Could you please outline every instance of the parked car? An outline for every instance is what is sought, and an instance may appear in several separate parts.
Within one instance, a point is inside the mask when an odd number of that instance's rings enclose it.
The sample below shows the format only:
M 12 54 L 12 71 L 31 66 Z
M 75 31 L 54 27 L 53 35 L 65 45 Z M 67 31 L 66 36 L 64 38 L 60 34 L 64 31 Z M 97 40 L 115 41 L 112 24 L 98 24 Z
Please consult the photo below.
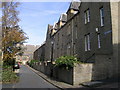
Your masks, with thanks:
M 14 67 L 13 65 L 13 70 L 14 72 L 19 74 L 20 65 L 17 63 L 15 63 Z
M 19 69 L 20 67 L 21 66 L 17 63 L 15 63 L 14 68 L 15 69 Z

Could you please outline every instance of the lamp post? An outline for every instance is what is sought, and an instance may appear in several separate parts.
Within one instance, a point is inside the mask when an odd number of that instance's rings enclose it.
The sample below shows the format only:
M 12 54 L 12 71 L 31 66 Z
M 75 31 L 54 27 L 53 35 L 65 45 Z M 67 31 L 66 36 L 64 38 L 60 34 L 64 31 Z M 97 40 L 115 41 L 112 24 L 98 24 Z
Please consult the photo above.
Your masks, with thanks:
M 38 58 L 36 59 L 40 60 L 40 56 L 38 52 Z
M 97 34 L 100 34 L 98 26 L 95 30 Z
M 51 63 L 53 60 L 53 46 L 54 42 L 52 40 L 51 42 Z

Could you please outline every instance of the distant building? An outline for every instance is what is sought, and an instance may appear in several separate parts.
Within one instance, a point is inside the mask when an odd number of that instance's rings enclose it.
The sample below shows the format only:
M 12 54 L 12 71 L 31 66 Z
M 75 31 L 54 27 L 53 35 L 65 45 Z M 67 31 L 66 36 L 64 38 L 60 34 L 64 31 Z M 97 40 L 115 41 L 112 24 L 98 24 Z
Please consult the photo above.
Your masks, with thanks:
M 24 54 L 22 56 L 18 56 L 16 57 L 16 61 L 20 61 L 24 63 L 25 65 L 26 61 L 32 60 L 33 58 L 33 54 L 35 50 L 39 48 L 39 45 L 24 45 L 22 46 L 24 50 Z
M 40 47 L 38 46 L 40 45 L 24 45 L 25 50 L 23 55 L 28 56 L 29 56 L 30 61 L 32 58 L 33 60 L 33 52 Z

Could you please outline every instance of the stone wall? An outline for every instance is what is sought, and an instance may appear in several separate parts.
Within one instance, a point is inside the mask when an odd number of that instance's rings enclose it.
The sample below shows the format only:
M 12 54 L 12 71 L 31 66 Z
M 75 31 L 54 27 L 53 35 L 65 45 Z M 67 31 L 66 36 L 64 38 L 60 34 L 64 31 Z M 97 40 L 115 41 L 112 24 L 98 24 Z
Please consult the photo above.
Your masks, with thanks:
M 117 2 L 111 2 L 110 6 L 111 4 L 111 15 L 112 19 L 111 17 L 112 25 L 112 29 L 113 33 L 112 31 L 112 37 L 113 51 L 113 61 L 114 59 L 113 64 L 113 72 L 114 76 L 117 76 L 119 74 L 120 76 L 120 71 L 119 73 L 120 69 L 119 70 L 118 66 L 120 63 L 120 59 L 118 59 L 119 56 L 118 51 L 119 53 L 119 49 L 118 48 L 120 47 L 118 47 L 120 43 L 120 41 L 119 37 L 120 39 L 119 34 L 120 29 L 119 26 L 120 28 L 119 22 L 120 18 L 119 13 L 120 13 L 119 8 L 120 10 L 119 6 L 120 8 L 120 1 L 119 3 Z
M 41 63 L 36 63 L 32 65 L 33 68 L 49 76 L 51 76 L 52 63 L 51 65 L 51 63 L 47 63 L 47 64 L 43 62 Z
M 80 83 L 87 82 L 92 80 L 92 72 L 93 64 L 92 63 L 88 63 L 86 64 L 76 64 L 73 71 L 73 78 L 74 76 L 73 81 L 74 86 L 75 85 L 79 85 Z
M 43 44 L 35 51 L 34 52 L 33 56 L 34 60 L 44 61 L 45 57 L 45 43 Z
M 73 84 L 73 68 L 72 68 L 69 70 L 67 70 L 63 68 L 62 68 L 57 67 L 53 69 L 53 77 L 59 80 L 60 81 L 67 82 L 65 83 Z
M 120 25 L 118 25 L 118 55 L 119 61 L 118 62 L 120 66 Z M 120 24 L 120 2 L 119 0 L 118 7 L 118 24 Z M 118 69 L 119 73 L 119 77 L 120 75 L 120 68 L 118 68 L 119 70 Z
M 50 76 L 57 79 L 57 80 L 65 82 L 72 85 L 79 85 L 80 83 L 87 82 L 91 81 L 104 79 L 111 78 L 112 76 L 113 67 L 112 65 L 113 61 L 112 63 L 112 57 L 110 54 L 108 59 L 108 55 L 96 55 L 95 57 L 96 61 L 95 63 L 91 63 L 75 64 L 75 67 L 70 69 L 71 70 L 67 70 L 63 68 L 57 67 L 51 63 L 49 62 L 45 64 L 44 62 L 40 63 L 37 63 L 32 66 L 35 69 L 47 75 L 48 76 Z
M 92 74 L 92 80 L 97 80 L 106 79 L 112 77 L 113 65 L 112 66 L 113 60 L 112 55 L 107 56 L 109 55 L 96 55 L 95 58 L 96 61 L 95 62 L 93 65 Z
M 43 64 L 45 63 L 37 64 L 37 63 L 32 66 L 32 67 L 37 70 L 47 75 L 57 79 L 57 80 L 65 82 L 72 85 L 79 85 L 79 84 L 84 82 L 91 81 L 92 73 L 92 64 L 76 64 L 74 68 L 72 68 L 69 70 L 67 70 L 63 68 L 56 67 L 52 64 L 51 63 L 47 63 L 47 65 Z

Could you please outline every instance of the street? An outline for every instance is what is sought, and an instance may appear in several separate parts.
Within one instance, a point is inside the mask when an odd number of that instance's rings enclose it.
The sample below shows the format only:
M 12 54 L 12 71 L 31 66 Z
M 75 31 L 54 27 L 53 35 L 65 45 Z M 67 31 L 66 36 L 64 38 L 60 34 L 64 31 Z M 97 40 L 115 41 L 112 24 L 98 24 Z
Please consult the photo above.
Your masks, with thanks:
M 39 76 L 34 72 L 26 66 L 24 66 L 22 65 L 20 69 L 19 77 L 20 75 L 20 81 L 18 83 L 14 84 L 9 84 L 3 85 L 3 88 L 56 88 L 56 87 L 49 83 Z

